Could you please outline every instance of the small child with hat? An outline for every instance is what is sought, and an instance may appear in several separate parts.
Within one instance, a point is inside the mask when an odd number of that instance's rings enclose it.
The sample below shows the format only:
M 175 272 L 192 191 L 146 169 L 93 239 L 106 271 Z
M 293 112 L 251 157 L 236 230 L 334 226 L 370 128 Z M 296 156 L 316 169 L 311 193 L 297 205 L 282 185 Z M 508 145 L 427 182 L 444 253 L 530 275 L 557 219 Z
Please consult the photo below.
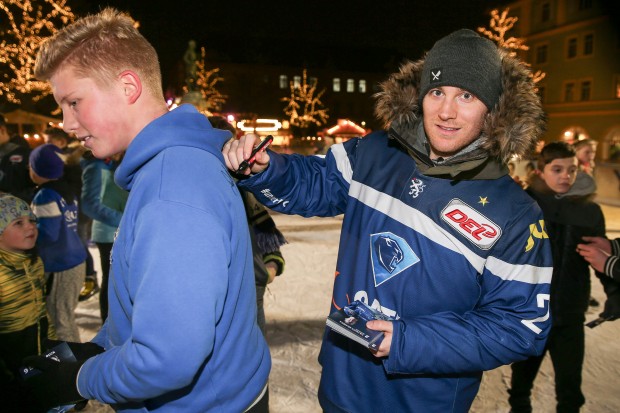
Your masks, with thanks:
M 38 187 L 32 202 L 32 209 L 38 220 L 37 225 L 39 233 L 37 244 L 44 266 L 45 272 L 49 274 L 49 294 L 47 303 L 49 312 L 56 329 L 58 337 L 62 341 L 81 342 L 75 318 L 75 310 L 78 304 L 78 298 L 85 279 L 85 269 L 86 251 L 77 231 L 78 217 L 78 198 L 71 186 L 63 179 L 64 169 L 64 157 L 61 149 L 51 144 L 45 144 L 36 148 L 31 152 L 29 160 L 31 178 Z
M 42 261 L 34 249 L 38 234 L 36 218 L 26 202 L 10 194 L 0 194 L 0 384 L 6 393 L 1 404 L 10 411 L 29 411 L 28 406 L 24 405 L 26 399 L 18 381 L 18 370 L 24 357 L 41 353 L 46 338 L 55 339 L 53 325 L 49 323 L 45 299 L 45 279 Z

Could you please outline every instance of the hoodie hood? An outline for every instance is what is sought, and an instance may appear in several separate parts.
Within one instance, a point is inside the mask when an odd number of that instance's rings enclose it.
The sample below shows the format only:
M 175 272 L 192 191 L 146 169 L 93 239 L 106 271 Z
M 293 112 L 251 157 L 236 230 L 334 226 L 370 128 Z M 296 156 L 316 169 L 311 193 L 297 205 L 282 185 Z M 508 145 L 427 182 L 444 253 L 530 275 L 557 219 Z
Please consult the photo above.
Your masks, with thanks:
M 512 156 L 523 156 L 532 152 L 545 131 L 546 119 L 529 68 L 519 60 L 509 55 L 507 51 L 498 48 L 502 62 L 501 78 L 503 91 L 498 102 L 486 117 L 476 151 L 472 152 L 472 156 L 480 158 L 481 152 L 489 158 L 494 158 L 505 165 Z M 417 61 L 406 61 L 397 73 L 392 74 L 388 79 L 380 84 L 381 92 L 376 94 L 375 116 L 382 122 L 384 128 L 394 132 L 409 144 L 409 149 L 424 146 L 419 138 L 420 134 L 416 130 L 422 119 L 422 109 L 418 102 L 422 71 L 425 61 L 425 57 Z M 460 157 L 460 153 L 453 156 Z
M 186 104 L 180 106 L 156 119 L 147 125 L 133 140 L 127 149 L 125 156 L 115 172 L 115 182 L 123 189 L 130 190 L 135 172 L 165 149 L 177 146 L 195 147 L 211 153 L 224 162 L 221 150 L 223 146 L 232 136 L 231 132 L 213 128 L 206 117 L 202 114 L 192 105 Z

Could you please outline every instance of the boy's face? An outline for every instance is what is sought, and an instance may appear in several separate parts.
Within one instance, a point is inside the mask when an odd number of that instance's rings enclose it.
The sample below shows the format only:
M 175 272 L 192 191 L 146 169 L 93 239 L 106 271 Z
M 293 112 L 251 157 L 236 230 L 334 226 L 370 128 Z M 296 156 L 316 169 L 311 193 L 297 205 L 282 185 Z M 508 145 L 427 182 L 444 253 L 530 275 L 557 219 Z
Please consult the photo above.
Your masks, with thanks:
M 546 184 L 554 193 L 559 194 L 567 193 L 575 182 L 578 168 L 578 162 L 576 157 L 565 158 L 555 159 L 551 162 L 546 164 L 541 172 L 540 176 Z
M 21 217 L 9 223 L 0 236 L 0 248 L 4 250 L 15 252 L 23 252 L 32 249 L 35 245 L 38 234 L 36 223 L 37 222 L 29 217 Z
M 90 78 L 77 75 L 70 65 L 66 67 L 61 67 L 50 79 L 54 97 L 63 111 L 63 128 L 67 133 L 72 133 L 98 158 L 105 158 L 125 150 L 129 144 L 132 138 L 127 127 L 123 126 L 128 121 L 126 107 L 127 101 L 120 82 L 111 81 L 109 87 L 103 87 Z
M 428 138 L 431 149 L 431 158 L 446 157 L 453 155 L 477 139 L 480 135 L 486 114 L 488 110 L 482 101 L 468 91 L 453 86 L 443 86 L 429 90 L 423 100 L 423 118 L 424 128 Z

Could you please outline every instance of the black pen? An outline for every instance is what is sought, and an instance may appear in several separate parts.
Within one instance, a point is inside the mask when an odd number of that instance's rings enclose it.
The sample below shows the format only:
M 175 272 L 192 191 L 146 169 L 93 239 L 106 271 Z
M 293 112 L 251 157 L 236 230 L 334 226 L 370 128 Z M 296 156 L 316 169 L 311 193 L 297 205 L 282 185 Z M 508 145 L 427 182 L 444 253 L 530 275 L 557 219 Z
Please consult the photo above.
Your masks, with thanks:
M 268 135 L 259 145 L 255 147 L 251 153 L 250 157 L 242 162 L 236 172 L 237 173 L 241 173 L 254 164 L 256 159 L 256 155 L 262 150 L 266 149 L 273 140 L 274 139 L 272 135 Z

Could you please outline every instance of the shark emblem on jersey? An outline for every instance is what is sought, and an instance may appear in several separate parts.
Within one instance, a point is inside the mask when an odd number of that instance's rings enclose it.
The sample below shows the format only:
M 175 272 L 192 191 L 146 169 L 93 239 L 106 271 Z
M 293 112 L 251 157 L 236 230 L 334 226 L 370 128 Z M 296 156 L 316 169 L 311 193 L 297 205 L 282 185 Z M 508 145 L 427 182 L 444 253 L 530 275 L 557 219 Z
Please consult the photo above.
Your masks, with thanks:
M 394 277 L 406 269 L 420 261 L 419 257 L 417 256 L 403 238 L 397 236 L 390 232 L 382 232 L 384 233 L 371 234 L 370 239 L 371 259 L 375 282 L 375 287 Z

